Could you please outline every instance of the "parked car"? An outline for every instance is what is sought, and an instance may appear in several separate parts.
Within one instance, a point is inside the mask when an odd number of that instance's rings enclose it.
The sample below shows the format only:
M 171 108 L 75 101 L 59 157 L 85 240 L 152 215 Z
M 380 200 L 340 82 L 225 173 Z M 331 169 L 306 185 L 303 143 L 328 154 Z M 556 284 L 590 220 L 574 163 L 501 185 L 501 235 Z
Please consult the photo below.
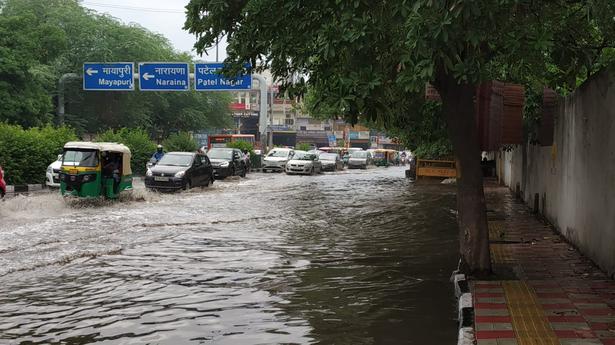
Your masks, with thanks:
M 316 173 L 322 173 L 322 165 L 317 155 L 315 154 L 308 153 L 304 151 L 295 151 L 293 157 L 287 162 L 285 170 L 286 174 L 303 174 L 312 175 Z
M 273 148 L 267 155 L 263 160 L 263 172 L 275 171 L 276 172 L 281 172 L 285 171 L 286 163 L 292 158 L 295 151 L 293 149 L 285 148 Z
M 169 152 L 164 155 L 157 164 L 147 170 L 145 181 L 145 185 L 148 189 L 152 189 L 164 191 L 171 191 L 183 189 L 187 190 L 193 187 L 200 186 L 208 186 L 214 182 L 214 177 L 212 164 L 207 156 L 201 154 L 189 152 Z
M 48 166 L 46 173 L 46 184 L 48 187 L 59 188 L 60 186 L 60 175 L 62 164 L 62 154 L 59 154 L 56 161 L 55 161 Z
M 0 166 L 0 199 L 4 198 L 4 197 L 6 193 L 6 183 L 4 179 L 4 172 L 2 166 Z
M 218 179 L 224 179 L 230 176 L 238 176 L 245 177 L 247 172 L 248 167 L 247 167 L 243 152 L 241 150 L 232 148 L 211 148 L 208 152 L 208 156 L 211 161 L 213 168 L 214 177 Z
M 332 153 L 320 153 L 319 159 L 322 165 L 322 171 L 335 171 L 344 169 L 344 164 L 342 160 L 338 154 Z
M 356 168 L 367 169 L 368 166 L 373 164 L 372 161 L 371 154 L 365 151 L 354 151 L 350 156 L 348 162 L 348 168 L 351 169 Z

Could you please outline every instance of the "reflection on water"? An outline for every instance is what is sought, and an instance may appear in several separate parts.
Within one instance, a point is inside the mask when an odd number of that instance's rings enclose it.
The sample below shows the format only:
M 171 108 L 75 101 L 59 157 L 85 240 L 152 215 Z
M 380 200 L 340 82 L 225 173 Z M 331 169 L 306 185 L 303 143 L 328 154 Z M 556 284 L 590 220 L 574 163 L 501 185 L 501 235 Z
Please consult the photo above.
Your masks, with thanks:
M 5 221 L 0 226 L 0 344 L 96 343 L 110 344 L 446 344 L 456 338 L 454 301 L 448 277 L 456 262 L 456 232 L 453 212 L 454 196 L 449 186 L 412 186 L 398 167 L 306 177 L 286 176 L 279 174 L 253 174 L 248 180 L 217 182 L 213 188 L 91 207 L 81 208 L 65 207 L 56 196 L 43 195 L 17 201 L 2 211 Z M 39 208 L 28 213 L 26 208 L 34 204 Z

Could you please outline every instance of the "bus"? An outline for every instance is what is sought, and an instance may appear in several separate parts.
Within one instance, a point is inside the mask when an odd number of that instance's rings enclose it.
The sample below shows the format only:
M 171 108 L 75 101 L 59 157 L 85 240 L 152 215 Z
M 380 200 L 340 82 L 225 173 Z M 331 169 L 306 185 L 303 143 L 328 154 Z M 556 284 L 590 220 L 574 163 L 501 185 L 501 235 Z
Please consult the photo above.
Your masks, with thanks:
M 235 142 L 239 141 L 243 141 L 251 143 L 256 148 L 256 143 L 255 136 L 251 134 L 217 134 L 213 135 L 208 135 L 208 149 L 219 147 L 226 147 L 227 143 Z

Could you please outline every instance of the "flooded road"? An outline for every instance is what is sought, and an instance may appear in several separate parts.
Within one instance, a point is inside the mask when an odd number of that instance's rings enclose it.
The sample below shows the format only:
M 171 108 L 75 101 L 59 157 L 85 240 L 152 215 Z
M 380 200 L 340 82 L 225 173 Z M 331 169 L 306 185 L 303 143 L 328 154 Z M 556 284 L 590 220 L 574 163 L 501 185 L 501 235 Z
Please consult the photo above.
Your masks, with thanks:
M 456 340 L 455 302 L 448 278 L 457 261 L 457 235 L 454 212 L 454 190 L 447 186 L 415 186 L 404 179 L 403 168 L 385 168 L 301 177 L 278 174 L 253 174 L 239 181 L 216 182 L 213 187 L 181 194 L 155 194 L 137 190 L 137 200 L 99 205 L 66 205 L 59 196 L 50 194 L 13 198 L 0 205 L 0 344 L 410 344 L 448 344 Z

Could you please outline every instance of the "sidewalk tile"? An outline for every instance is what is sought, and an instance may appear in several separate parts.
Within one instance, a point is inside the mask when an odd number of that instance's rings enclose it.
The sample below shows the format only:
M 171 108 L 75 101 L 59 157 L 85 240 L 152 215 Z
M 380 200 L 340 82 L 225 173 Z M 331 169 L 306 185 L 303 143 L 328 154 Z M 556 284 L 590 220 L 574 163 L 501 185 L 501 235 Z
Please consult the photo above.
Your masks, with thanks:
M 515 338 L 515 334 L 516 333 L 511 330 L 494 330 L 490 331 L 476 331 L 476 339 L 494 339 L 509 338 L 513 339 Z

